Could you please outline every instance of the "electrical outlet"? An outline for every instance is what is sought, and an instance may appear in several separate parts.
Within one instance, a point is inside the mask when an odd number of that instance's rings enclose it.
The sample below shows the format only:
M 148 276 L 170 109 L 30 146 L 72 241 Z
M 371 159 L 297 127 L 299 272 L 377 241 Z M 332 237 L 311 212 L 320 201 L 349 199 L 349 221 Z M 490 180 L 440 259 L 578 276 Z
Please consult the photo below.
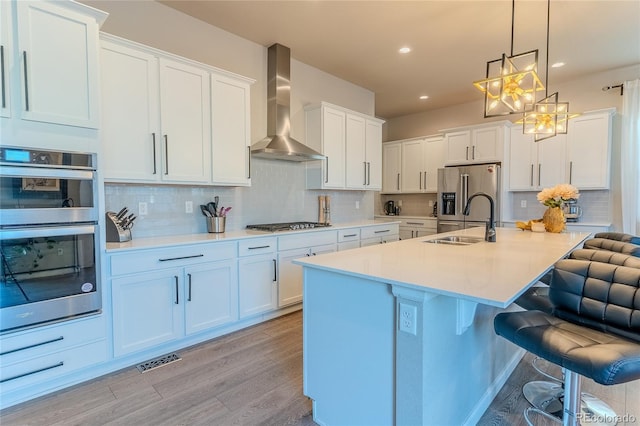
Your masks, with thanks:
M 417 329 L 416 325 L 417 317 L 417 307 L 409 304 L 400 303 L 399 310 L 399 330 L 410 334 L 417 335 Z
M 527 206 L 527 200 L 521 200 L 520 207 L 522 208 L 526 208 Z
M 402 200 L 398 200 L 397 205 L 399 206 L 397 207 L 402 207 L 403 203 L 403 202 Z
M 147 215 L 148 213 L 147 203 L 145 202 L 139 202 L 139 214 L 140 216 Z
M 193 213 L 193 202 L 191 201 L 186 201 L 185 204 L 185 213 Z
M 360 208 L 360 203 L 359 201 L 355 201 L 355 208 L 358 209 Z

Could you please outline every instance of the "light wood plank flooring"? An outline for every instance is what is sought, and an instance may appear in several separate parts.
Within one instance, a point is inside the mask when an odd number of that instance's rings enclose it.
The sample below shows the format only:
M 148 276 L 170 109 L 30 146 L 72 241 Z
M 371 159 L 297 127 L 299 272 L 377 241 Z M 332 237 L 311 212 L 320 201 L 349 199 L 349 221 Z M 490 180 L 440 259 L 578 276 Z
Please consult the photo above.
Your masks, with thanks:
M 303 426 L 312 425 L 311 403 L 302 393 L 302 313 L 297 312 L 179 352 L 181 360 L 142 374 L 132 367 L 50 395 L 12 407 L 0 412 L 0 422 L 3 426 L 24 425 L 295 425 Z M 527 355 L 523 360 L 480 421 L 479 425 L 525 425 L 521 412 L 527 405 L 521 394 L 520 387 L 528 380 L 541 379 L 530 366 L 531 356 Z M 619 414 L 627 413 L 635 416 L 636 422 L 627 425 L 640 424 L 640 381 L 630 384 L 606 387 L 585 380 L 584 389 L 596 395 L 603 395 Z M 539 424 L 550 424 L 543 419 Z

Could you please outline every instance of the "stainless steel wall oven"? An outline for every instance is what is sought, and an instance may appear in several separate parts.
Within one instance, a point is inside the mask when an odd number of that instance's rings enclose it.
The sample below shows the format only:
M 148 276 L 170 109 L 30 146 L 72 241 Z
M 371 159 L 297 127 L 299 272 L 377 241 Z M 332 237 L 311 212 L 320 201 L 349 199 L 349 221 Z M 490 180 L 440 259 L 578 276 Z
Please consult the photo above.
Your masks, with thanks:
M 101 311 L 99 260 L 96 164 L 96 155 L 1 147 L 0 152 L 0 243 L 1 259 L 0 304 L 0 332 L 4 332 Z

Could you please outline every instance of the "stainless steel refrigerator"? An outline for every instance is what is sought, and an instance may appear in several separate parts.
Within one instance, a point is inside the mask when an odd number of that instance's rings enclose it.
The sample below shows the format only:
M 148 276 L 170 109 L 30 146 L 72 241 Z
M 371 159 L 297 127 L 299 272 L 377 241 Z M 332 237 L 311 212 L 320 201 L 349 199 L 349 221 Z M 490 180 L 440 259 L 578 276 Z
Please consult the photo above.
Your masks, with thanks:
M 493 198 L 495 206 L 495 226 L 500 226 L 500 164 L 484 164 L 465 166 L 438 168 L 438 189 L 437 198 L 438 208 L 437 231 L 439 233 L 474 227 L 484 227 L 489 218 L 491 213 L 489 200 L 483 197 L 476 197 L 472 202 L 469 216 L 462 215 L 469 197 L 478 192 L 484 192 Z

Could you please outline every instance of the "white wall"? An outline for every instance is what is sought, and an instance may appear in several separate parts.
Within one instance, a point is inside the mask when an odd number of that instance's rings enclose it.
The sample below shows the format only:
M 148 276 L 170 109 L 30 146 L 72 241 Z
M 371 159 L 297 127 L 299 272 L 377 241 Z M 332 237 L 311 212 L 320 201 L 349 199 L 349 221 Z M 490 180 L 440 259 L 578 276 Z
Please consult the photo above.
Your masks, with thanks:
M 202 232 L 206 231 L 204 218 L 199 212 L 198 205 L 212 200 L 214 195 L 220 196 L 221 204 L 234 207 L 227 221 L 227 229 L 240 229 L 250 223 L 283 222 L 293 220 L 317 221 L 317 195 L 332 195 L 332 219 L 334 223 L 373 218 L 373 193 L 362 191 L 305 191 L 305 163 L 252 159 L 252 188 L 242 188 L 107 184 L 105 188 L 106 209 L 116 211 L 125 205 L 136 212 L 138 202 L 149 202 L 149 215 L 139 218 L 133 231 L 134 237 Z M 255 142 L 266 136 L 266 104 L 267 46 L 262 46 L 205 23 L 154 1 L 82 1 L 91 6 L 110 13 L 101 31 L 255 79 L 256 83 L 251 87 L 251 139 Z M 292 136 L 305 143 L 304 105 L 325 101 L 373 116 L 375 108 L 375 98 L 372 92 L 295 60 L 295 52 L 292 52 L 291 75 L 292 84 L 291 99 Z M 192 201 L 196 207 L 196 214 L 184 214 L 184 201 Z M 356 200 L 361 207 L 355 210 Z

